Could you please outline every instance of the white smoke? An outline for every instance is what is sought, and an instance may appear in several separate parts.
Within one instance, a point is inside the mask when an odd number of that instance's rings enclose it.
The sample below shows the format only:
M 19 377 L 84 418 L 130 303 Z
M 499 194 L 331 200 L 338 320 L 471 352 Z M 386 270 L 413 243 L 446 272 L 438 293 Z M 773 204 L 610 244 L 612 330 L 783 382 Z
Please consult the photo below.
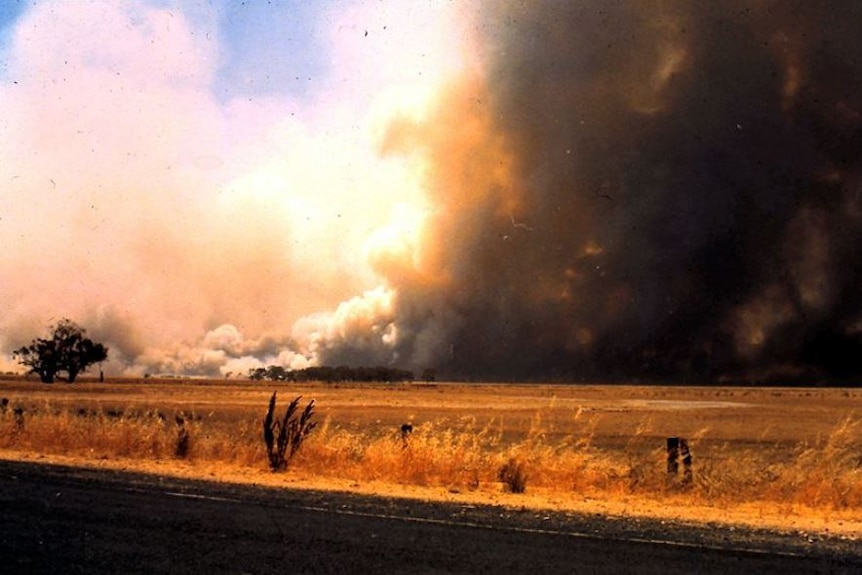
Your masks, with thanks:
M 399 339 L 383 299 L 394 297 L 375 267 L 389 271 L 399 258 L 410 258 L 404 247 L 375 245 L 406 207 L 422 212 L 424 198 L 417 164 L 379 155 L 379 140 L 393 116 L 419 117 L 434 92 L 463 66 L 455 8 L 431 3 L 349 3 L 323 10 L 309 23 L 326 47 L 325 69 L 306 93 L 243 93 L 241 85 L 226 100 L 216 91 L 229 48 L 219 24 L 219 8 L 140 1 L 123 3 L 46 1 L 34 3 L 14 25 L 0 49 L 4 72 L 0 76 L 0 186 L 0 265 L 9 272 L 0 287 L 0 369 L 18 369 L 8 355 L 64 316 L 76 320 L 111 349 L 106 373 L 160 373 L 227 374 L 270 363 L 302 368 L 319 359 L 320 350 L 355 336 L 361 348 L 384 353 Z M 361 335 L 362 327 L 371 326 L 375 337 Z

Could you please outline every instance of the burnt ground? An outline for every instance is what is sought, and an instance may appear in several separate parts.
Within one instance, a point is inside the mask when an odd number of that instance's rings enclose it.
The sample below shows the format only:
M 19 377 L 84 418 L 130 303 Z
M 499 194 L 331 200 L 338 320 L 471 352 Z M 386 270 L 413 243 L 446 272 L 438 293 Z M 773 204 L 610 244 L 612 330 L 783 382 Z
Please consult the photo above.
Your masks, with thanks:
M 0 460 L 0 570 L 5 573 L 613 573 L 783 573 L 862 573 L 862 549 L 859 542 L 797 533 L 742 529 L 727 526 L 553 512 L 360 496 L 345 493 L 242 486 L 139 474 Z

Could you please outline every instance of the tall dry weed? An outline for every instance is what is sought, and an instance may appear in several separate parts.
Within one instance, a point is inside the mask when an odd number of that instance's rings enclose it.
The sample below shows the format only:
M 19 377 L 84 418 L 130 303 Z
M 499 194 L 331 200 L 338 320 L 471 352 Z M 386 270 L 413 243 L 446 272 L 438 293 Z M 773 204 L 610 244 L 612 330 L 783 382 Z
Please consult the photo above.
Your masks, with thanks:
M 302 468 L 327 475 L 342 473 L 354 480 L 385 480 L 414 485 L 442 485 L 452 487 L 476 487 L 483 478 L 483 472 L 499 438 L 491 424 L 479 429 L 475 428 L 475 420 L 460 423 L 457 430 L 443 422 L 432 422 L 414 426 L 406 446 L 399 429 L 379 434 L 350 432 L 335 426 L 328 419 L 310 440 L 302 456 Z
M 171 430 L 165 424 L 163 417 L 146 413 L 118 414 L 114 412 L 73 410 L 57 410 L 46 404 L 21 410 L 26 423 L 22 428 L 15 430 L 16 424 L 3 416 L 2 423 L 3 433 L 0 442 L 3 447 L 27 450 L 39 453 L 54 453 L 100 457 L 161 458 L 173 452 L 175 439 Z
M 518 462 L 532 489 L 577 496 L 671 498 L 678 504 L 728 505 L 757 502 L 774 506 L 806 506 L 819 509 L 859 509 L 862 505 L 862 418 L 843 417 L 826 436 L 797 445 L 762 441 L 738 442 L 713 439 L 707 427 L 688 437 L 694 456 L 692 481 L 683 488 L 680 479 L 667 477 L 664 438 L 649 419 L 640 423 L 628 437 L 610 447 L 596 438 L 598 416 L 577 412 L 568 423 L 573 433 L 561 436 L 559 419 L 552 427 L 542 413 L 535 414 L 527 431 L 513 432 L 498 418 L 481 425 L 471 418 L 414 423 L 406 443 L 399 428 L 376 432 L 344 427 L 326 417 L 296 453 L 297 468 L 307 475 L 359 481 L 373 480 L 419 486 L 437 486 L 452 490 L 503 489 L 508 482 L 499 473 L 510 461 Z M 179 437 L 175 417 L 138 409 L 60 409 L 47 404 L 21 406 L 23 423 L 19 425 L 13 403 L 0 413 L 0 447 L 46 454 L 65 454 L 93 458 L 165 459 L 182 457 L 194 465 L 226 463 L 260 469 L 266 466 L 266 451 L 260 440 L 260 421 L 253 416 L 222 420 L 183 413 L 188 442 L 182 455 L 177 452 Z
M 862 501 L 862 421 L 848 417 L 838 422 L 830 434 L 821 440 L 790 446 L 780 444 L 736 445 L 732 442 L 715 443 L 695 460 L 694 479 L 690 498 L 698 503 L 721 504 L 768 502 L 785 506 L 802 506 L 816 508 L 843 509 L 858 507 Z

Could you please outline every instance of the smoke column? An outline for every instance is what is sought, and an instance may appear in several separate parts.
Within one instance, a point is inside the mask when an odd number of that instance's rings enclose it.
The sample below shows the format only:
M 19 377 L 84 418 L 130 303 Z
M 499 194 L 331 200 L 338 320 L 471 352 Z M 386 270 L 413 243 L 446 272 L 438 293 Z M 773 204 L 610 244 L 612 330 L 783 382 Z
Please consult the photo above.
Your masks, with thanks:
M 365 242 L 422 198 L 413 173 L 396 158 L 380 158 L 373 143 L 394 113 L 409 115 L 423 105 L 443 77 L 453 75 L 461 64 L 450 15 L 430 2 L 258 2 L 133 0 L 126 2 L 41 0 L 0 7 L 0 270 L 0 371 L 20 370 L 10 353 L 67 316 L 111 349 L 104 370 L 109 375 L 179 374 L 218 376 L 271 364 L 301 367 L 314 360 L 292 333 L 294 323 L 378 288 L 380 281 L 366 261 Z
M 185 12 L 142 0 L 126 4 L 45 2 L 33 4 L 13 29 L 0 29 L 0 152 L 0 264 L 6 275 L 0 286 L 0 344 L 6 356 L 62 316 L 78 321 L 111 348 L 110 373 L 228 374 L 263 365 L 387 365 L 463 378 L 702 381 L 845 379 L 861 374 L 862 336 L 862 6 L 859 2 L 687 1 L 375 2 L 325 5 L 308 24 L 320 46 L 289 45 L 290 34 L 246 43 L 261 52 L 249 62 L 309 58 L 308 71 L 231 68 L 229 92 L 220 88 L 226 63 L 241 58 L 224 45 L 216 1 Z M 257 93 L 255 85 L 289 83 L 293 92 Z
M 436 109 L 421 121 L 393 122 L 382 145 L 383 152 L 425 162 L 424 183 L 430 208 L 415 243 L 371 255 L 376 270 L 387 279 L 386 305 L 374 309 L 376 320 L 318 337 L 314 343 L 318 361 L 382 360 L 432 366 L 461 377 L 566 377 L 600 379 L 640 377 L 687 379 L 841 378 L 859 374 L 862 348 L 862 250 L 860 219 L 862 188 L 862 6 L 857 2 L 803 3 L 738 1 L 709 3 L 580 1 L 489 4 L 481 9 L 474 28 L 479 67 L 440 96 Z

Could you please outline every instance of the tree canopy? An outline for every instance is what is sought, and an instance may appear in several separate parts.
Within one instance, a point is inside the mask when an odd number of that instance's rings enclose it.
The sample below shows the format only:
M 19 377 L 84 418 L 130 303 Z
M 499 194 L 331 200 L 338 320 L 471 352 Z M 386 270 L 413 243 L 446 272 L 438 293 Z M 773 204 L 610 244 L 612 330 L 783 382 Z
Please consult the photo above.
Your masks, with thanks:
M 29 373 L 37 373 L 43 383 L 53 383 L 57 378 L 70 383 L 74 382 L 79 374 L 85 372 L 89 366 L 107 359 L 108 349 L 103 345 L 84 337 L 85 330 L 69 319 L 62 319 L 52 329 L 52 334 L 49 339 L 38 338 L 33 340 L 29 346 L 24 346 L 14 351 L 13 356 L 23 365 L 29 368 Z M 60 376 L 63 372 L 66 376 Z

